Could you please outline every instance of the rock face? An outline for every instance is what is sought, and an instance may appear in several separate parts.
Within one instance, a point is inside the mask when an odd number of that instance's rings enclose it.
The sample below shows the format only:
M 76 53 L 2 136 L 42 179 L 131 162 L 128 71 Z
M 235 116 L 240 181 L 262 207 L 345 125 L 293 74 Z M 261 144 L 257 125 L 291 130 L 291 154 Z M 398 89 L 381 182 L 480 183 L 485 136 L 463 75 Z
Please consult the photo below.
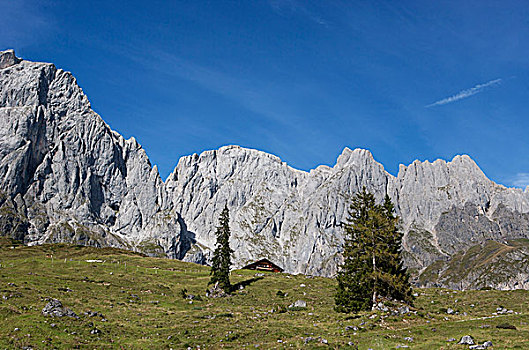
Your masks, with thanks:
M 0 54 L 0 69 L 6 68 L 20 62 L 20 59 L 15 56 L 14 50 L 10 49 L 12 50 L 1 51 Z
M 187 229 L 195 234 L 196 240 L 206 247 L 214 247 L 215 220 L 226 202 L 229 206 L 232 220 L 233 246 L 238 261 L 246 262 L 265 256 L 289 272 L 328 275 L 334 274 L 343 242 L 343 226 L 351 197 L 364 186 L 381 201 L 387 192 L 394 202 L 405 233 L 403 245 L 406 264 L 418 273 L 436 260 L 447 259 L 455 253 L 487 239 L 523 238 L 529 236 L 529 194 L 518 189 L 509 189 L 489 181 L 469 156 L 457 156 L 450 162 L 439 160 L 432 163 L 417 161 L 407 167 L 401 166 L 397 177 L 388 174 L 367 150 L 345 148 L 334 167 L 321 166 L 307 173 L 289 167 L 278 158 L 265 153 L 229 145 L 218 150 L 182 158 L 174 171 L 166 181 L 166 189 L 187 224 Z
M 29 244 L 64 241 L 97 246 L 115 246 L 146 251 L 178 258 L 183 240 L 178 216 L 166 202 L 165 190 L 156 168 L 152 167 L 143 149 L 133 138 L 126 140 L 108 127 L 91 108 L 88 100 L 72 75 L 48 63 L 37 63 L 11 58 L 10 51 L 1 53 L 2 61 L 9 63 L 0 72 L 0 188 L 2 192 L 0 202 L 0 228 L 4 234 L 8 234 Z
M 401 166 L 396 177 L 386 172 L 367 150 L 345 148 L 333 167 L 320 166 L 307 173 L 291 168 L 277 157 L 260 151 L 230 146 L 181 158 L 176 168 L 164 183 L 141 147 L 133 138 L 126 140 L 108 127 L 94 111 L 72 75 L 47 63 L 34 63 L 17 58 L 13 51 L 3 51 L 0 57 L 0 232 L 31 244 L 54 242 L 73 242 L 86 245 L 122 247 L 156 255 L 203 263 L 209 260 L 215 241 L 215 230 L 220 212 L 226 204 L 230 208 L 232 238 L 231 245 L 235 252 L 235 264 L 240 267 L 259 258 L 267 258 L 291 273 L 334 275 L 341 258 L 340 252 L 343 244 L 343 225 L 352 196 L 364 186 L 380 201 L 387 192 L 394 202 L 405 233 L 403 247 L 405 263 L 418 275 L 435 261 L 444 260 L 485 240 L 499 240 L 529 237 L 529 193 L 518 189 L 502 187 L 489 180 L 469 156 L 457 156 L 451 161 L 415 162 L 408 166 Z
M 371 154 L 365 150 L 345 150 L 333 168 L 321 166 L 307 173 L 289 167 L 277 157 L 259 151 L 233 146 L 228 146 L 221 149 L 181 158 L 174 172 L 168 178 L 165 185 L 170 199 L 187 224 L 187 229 L 202 246 L 213 247 L 215 240 L 215 227 L 218 215 L 226 203 L 230 209 L 232 237 L 231 245 L 235 252 L 236 261 L 242 265 L 260 257 L 266 257 L 289 272 L 314 274 L 333 275 L 340 257 L 337 253 L 343 244 L 342 223 L 345 219 L 350 197 L 364 185 L 381 199 L 386 192 L 389 176 L 380 164 L 375 162 Z

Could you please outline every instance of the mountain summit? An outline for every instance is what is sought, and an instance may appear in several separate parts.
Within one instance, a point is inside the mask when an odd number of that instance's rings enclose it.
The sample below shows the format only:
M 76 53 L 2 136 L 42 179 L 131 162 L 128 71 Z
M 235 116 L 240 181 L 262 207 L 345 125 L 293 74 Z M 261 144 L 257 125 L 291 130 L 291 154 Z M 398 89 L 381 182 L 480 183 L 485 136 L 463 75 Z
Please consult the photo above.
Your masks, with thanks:
M 12 50 L 0 51 L 0 232 L 30 244 L 68 242 L 96 246 L 115 246 L 157 255 L 203 263 L 208 260 L 215 242 L 215 224 L 221 210 L 227 205 L 231 214 L 232 246 L 236 265 L 242 266 L 259 258 L 268 258 L 288 272 L 332 276 L 336 271 L 343 243 L 343 227 L 351 197 L 364 186 L 380 200 L 387 193 L 393 200 L 404 231 L 403 247 L 405 263 L 418 276 L 435 262 L 448 260 L 455 255 L 488 240 L 501 241 L 529 237 L 529 193 L 513 188 L 506 188 L 489 180 L 469 156 L 456 156 L 452 161 L 414 162 L 408 166 L 401 166 L 396 177 L 386 172 L 367 150 L 345 148 L 334 167 L 321 166 L 308 172 L 294 169 L 272 154 L 236 146 L 226 146 L 219 149 L 183 157 L 164 183 L 135 138 L 127 140 L 113 130 L 93 111 L 87 98 L 71 73 L 56 68 L 53 64 L 31 62 L 17 58 Z M 512 279 L 523 284 L 529 276 L 520 270 Z M 502 285 L 513 287 L 511 282 L 503 280 Z

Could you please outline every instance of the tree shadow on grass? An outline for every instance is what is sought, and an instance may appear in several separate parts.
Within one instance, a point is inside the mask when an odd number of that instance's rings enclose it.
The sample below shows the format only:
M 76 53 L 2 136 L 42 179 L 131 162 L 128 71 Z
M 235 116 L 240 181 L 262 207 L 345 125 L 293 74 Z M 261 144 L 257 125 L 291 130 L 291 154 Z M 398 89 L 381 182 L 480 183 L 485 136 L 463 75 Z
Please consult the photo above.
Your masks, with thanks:
M 258 281 L 264 278 L 265 277 L 256 277 L 236 283 L 232 285 L 232 291 L 236 291 L 236 290 L 240 289 L 241 285 L 244 288 L 252 284 L 253 283 Z

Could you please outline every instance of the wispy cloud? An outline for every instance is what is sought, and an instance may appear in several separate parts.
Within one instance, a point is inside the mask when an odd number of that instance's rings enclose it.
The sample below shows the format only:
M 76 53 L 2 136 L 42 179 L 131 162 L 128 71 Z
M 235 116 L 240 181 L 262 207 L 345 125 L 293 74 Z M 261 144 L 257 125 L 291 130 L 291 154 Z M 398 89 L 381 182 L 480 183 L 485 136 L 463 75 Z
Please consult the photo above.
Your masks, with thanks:
M 502 79 L 495 79 L 482 84 L 478 84 L 471 88 L 463 90 L 452 96 L 442 99 L 431 104 L 424 106 L 427 108 L 443 105 L 461 100 L 482 92 L 486 88 L 500 84 L 502 81 Z
M 292 148 L 292 137 L 309 134 L 314 131 L 314 127 L 304 119 L 304 115 L 296 107 L 291 105 L 291 101 L 311 100 L 325 95 L 318 87 L 304 81 L 300 82 L 291 81 L 287 84 L 270 80 L 260 80 L 252 79 L 222 70 L 217 67 L 205 66 L 194 62 L 160 49 L 146 49 L 142 50 L 137 47 L 130 46 L 126 49 L 121 48 L 122 54 L 145 67 L 192 83 L 200 87 L 223 97 L 259 117 L 258 120 L 265 121 L 266 125 L 261 132 L 268 138 L 267 147 L 270 152 L 287 156 Z M 305 147 L 308 160 L 312 156 L 322 158 L 321 152 L 316 141 Z M 252 142 L 246 142 L 247 131 L 243 128 L 239 139 L 232 141 L 251 147 L 255 147 Z M 200 134 L 212 133 L 211 129 L 201 125 Z M 279 135 L 274 129 L 281 129 L 283 134 Z M 288 138 L 283 136 L 287 134 L 292 136 Z M 150 52 L 146 57 L 145 52 Z
M 203 66 L 162 50 L 154 49 L 146 50 L 151 54 L 147 57 L 139 48 L 129 47 L 121 53 L 132 60 L 149 68 L 171 76 L 191 82 L 196 85 L 229 99 L 250 112 L 261 116 L 272 122 L 278 123 L 291 128 L 299 128 L 299 118 L 296 113 L 285 101 L 285 96 L 289 94 L 295 99 L 308 94 L 312 97 L 315 92 L 304 84 L 292 82 L 286 86 L 280 85 L 271 81 L 258 81 L 229 74 L 214 68 Z
M 17 49 L 38 42 L 42 42 L 43 38 L 52 33 L 56 29 L 53 15 L 45 11 L 47 2 L 43 1 L 42 3 L 26 0 L 18 0 L 16 1 L 2 1 L 0 7 L 0 23 L 3 23 L 0 27 L 0 49 L 12 48 Z
M 300 2 L 295 0 L 268 0 L 269 5 L 270 5 L 274 12 L 281 16 L 285 16 L 293 14 L 298 14 L 303 16 L 311 21 L 323 26 L 328 27 L 328 22 L 324 19 L 310 10 Z
M 511 183 L 513 186 L 521 188 L 525 188 L 525 187 L 529 186 L 529 173 L 518 173 L 512 178 Z

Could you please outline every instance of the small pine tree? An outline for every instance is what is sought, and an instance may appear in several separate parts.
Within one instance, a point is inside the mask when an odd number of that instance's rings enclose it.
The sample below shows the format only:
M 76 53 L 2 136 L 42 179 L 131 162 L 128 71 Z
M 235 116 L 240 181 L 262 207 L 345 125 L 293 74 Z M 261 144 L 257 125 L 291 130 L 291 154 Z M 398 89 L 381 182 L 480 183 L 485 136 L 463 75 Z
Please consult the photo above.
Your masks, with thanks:
M 408 275 L 400 260 L 400 250 L 402 235 L 398 229 L 398 219 L 395 215 L 393 205 L 387 195 L 382 205 L 376 205 L 374 196 L 364 189 L 355 196 L 350 207 L 349 217 L 345 226 L 346 235 L 343 255 L 344 262 L 337 276 L 338 288 L 335 296 L 336 310 L 340 312 L 356 312 L 362 310 L 369 310 L 377 301 L 378 297 L 389 297 L 408 302 L 412 301 L 411 287 L 408 281 Z
M 229 278 L 229 274 L 231 265 L 231 255 L 233 252 L 229 245 L 230 230 L 229 225 L 229 211 L 226 205 L 219 218 L 219 226 L 217 227 L 216 234 L 217 238 L 216 245 L 212 260 L 212 264 L 210 273 L 211 277 L 209 284 L 214 284 L 218 283 L 218 286 L 228 294 L 231 290 L 231 286 Z

